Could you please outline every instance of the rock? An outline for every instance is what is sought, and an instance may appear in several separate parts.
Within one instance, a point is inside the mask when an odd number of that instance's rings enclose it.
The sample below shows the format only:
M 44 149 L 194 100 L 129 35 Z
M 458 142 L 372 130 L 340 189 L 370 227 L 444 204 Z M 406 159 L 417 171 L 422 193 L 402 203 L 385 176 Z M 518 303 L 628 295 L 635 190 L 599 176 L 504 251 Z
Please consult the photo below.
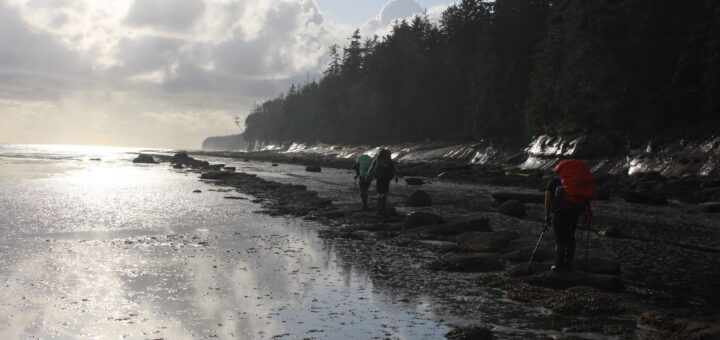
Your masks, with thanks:
M 224 164 L 217 164 L 213 165 L 209 165 L 207 168 L 208 170 L 215 171 L 220 171 L 224 168 Z
M 185 167 L 182 164 L 178 163 L 177 163 L 172 167 L 175 169 L 182 169 Z
M 227 167 L 227 166 L 222 169 L 229 172 L 234 172 L 236 171 L 236 167 Z
M 278 164 L 274 163 L 270 166 L 274 167 L 278 167 Z M 310 171 L 308 170 L 306 169 L 306 171 Z
M 424 180 L 421 178 L 414 178 L 410 177 L 412 178 L 406 178 L 403 180 L 407 183 L 406 184 L 413 186 L 419 186 L 424 184 Z
M 529 256 L 523 262 L 512 267 L 506 274 L 507 276 L 514 277 L 524 277 L 545 272 L 550 271 L 551 265 L 550 263 L 538 262 L 533 261 L 528 269 Z
M 153 158 L 153 156 L 145 154 L 139 154 L 137 158 L 136 158 L 132 161 L 133 163 L 144 164 L 155 164 L 159 163 Z
M 517 200 L 510 200 L 502 204 L 499 210 L 499 212 L 505 215 L 513 217 L 523 218 L 527 216 L 525 207 L 523 203 Z
M 434 214 L 425 212 L 414 212 L 405 218 L 404 223 L 407 228 L 415 228 L 420 226 L 438 224 L 444 224 L 445 222 L 442 218 Z
M 206 172 L 201 175 L 201 179 L 211 180 L 215 180 L 227 178 L 231 177 L 235 175 L 235 173 L 220 171 L 209 171 L 211 172 Z
M 489 329 L 482 327 L 465 327 L 463 328 L 457 328 L 450 331 L 444 335 L 447 339 L 452 340 L 490 340 L 494 339 L 493 333 Z
M 525 248 L 513 250 L 503 255 L 504 258 L 509 260 L 513 262 L 519 262 L 528 263 L 535 247 L 534 248 L 534 244 L 530 246 Z M 555 251 L 551 245 L 545 245 L 541 244 L 538 248 L 533 258 L 533 262 L 540 262 L 549 260 L 553 260 L 555 255 Z M 512 249 L 512 246 L 508 247 Z
M 611 194 L 610 193 L 611 191 L 609 187 L 610 186 L 604 185 L 597 187 L 595 199 L 601 201 L 609 201 L 610 199 Z
M 305 170 L 307 172 L 321 172 L 322 170 L 320 166 L 307 166 Z
M 92 161 L 101 161 L 101 159 L 99 158 L 92 158 L 88 160 Z
M 540 286 L 555 289 L 564 289 L 581 286 L 586 286 L 608 291 L 620 291 L 623 287 L 622 282 L 619 276 L 611 275 L 595 274 L 577 271 L 573 272 L 558 272 L 548 271 L 537 275 L 533 275 L 526 278 L 526 282 Z
M 421 190 L 417 190 L 409 196 L 406 202 L 407 206 L 414 207 L 426 207 L 432 205 L 432 200 L 430 196 L 425 192 Z
M 502 253 L 507 252 L 510 242 L 518 237 L 517 233 L 508 231 L 500 231 L 498 232 L 469 232 L 454 236 L 452 240 L 460 243 L 472 250 L 476 252 L 483 252 Z
M 720 202 L 707 202 L 699 205 L 702 211 L 706 213 L 720 213 Z
M 513 200 L 519 201 L 525 203 L 544 203 L 545 198 L 544 193 L 518 193 L 502 192 L 497 193 L 493 193 L 491 196 L 499 202 L 504 202 L 508 201 Z
M 664 205 L 668 204 L 667 199 L 664 194 L 658 192 L 652 191 L 644 191 L 642 192 L 627 192 L 624 197 L 624 201 L 631 203 L 649 204 L 658 205 Z
M 473 231 L 482 232 L 489 232 L 492 230 L 489 226 L 489 220 L 485 219 L 477 219 L 467 222 L 463 222 L 448 224 L 434 224 L 421 226 L 416 228 L 408 229 L 407 232 L 410 233 L 422 234 L 441 235 L 445 236 L 450 235 L 455 235 Z
M 188 160 L 192 158 L 189 156 L 187 151 L 179 151 L 171 158 L 171 162 L 175 162 L 179 161 Z
M 621 273 L 621 265 L 619 261 L 610 258 L 589 256 L 586 263 L 583 252 L 578 252 L 575 257 L 574 265 L 575 269 L 581 271 L 589 273 L 601 274 L 616 275 Z M 589 253 L 592 254 L 592 249 Z
M 621 235 L 619 234 L 621 234 L 619 229 L 613 226 L 609 227 L 601 228 L 598 232 L 598 234 L 607 237 L 616 237 Z
M 193 193 L 202 193 L 202 191 L 200 190 L 194 190 Z
M 501 270 L 505 267 L 497 254 L 473 254 L 467 255 L 452 256 L 435 260 L 429 264 L 429 268 L 433 270 L 453 272 L 489 272 Z
M 237 200 L 246 200 L 248 199 L 244 197 L 234 196 L 225 196 L 224 199 Z

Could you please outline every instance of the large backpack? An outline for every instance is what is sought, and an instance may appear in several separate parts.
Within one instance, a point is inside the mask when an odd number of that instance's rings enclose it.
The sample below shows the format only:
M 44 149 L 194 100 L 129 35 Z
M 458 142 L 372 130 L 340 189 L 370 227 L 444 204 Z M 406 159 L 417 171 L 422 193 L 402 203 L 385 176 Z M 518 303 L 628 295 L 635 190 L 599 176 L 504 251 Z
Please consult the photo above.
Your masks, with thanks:
M 565 197 L 568 202 L 575 204 L 582 209 L 586 219 L 591 214 L 589 202 L 596 198 L 596 185 L 590 169 L 585 163 L 579 160 L 571 159 L 567 160 L 562 160 L 555 168 L 555 172 L 560 176 Z
M 394 166 L 391 160 L 387 159 L 377 159 L 378 164 L 376 166 L 375 173 L 375 177 L 380 180 L 389 180 L 393 178 L 395 174 Z

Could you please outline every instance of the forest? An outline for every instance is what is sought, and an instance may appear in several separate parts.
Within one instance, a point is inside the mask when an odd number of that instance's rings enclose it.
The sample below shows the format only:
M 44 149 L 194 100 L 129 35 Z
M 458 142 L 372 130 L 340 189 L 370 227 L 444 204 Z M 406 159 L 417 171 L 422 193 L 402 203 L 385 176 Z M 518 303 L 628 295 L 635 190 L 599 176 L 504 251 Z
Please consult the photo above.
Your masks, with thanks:
M 445 10 L 437 24 L 422 14 L 410 20 L 397 21 L 387 36 L 362 37 L 357 30 L 344 46 L 329 46 L 330 62 L 321 79 L 304 84 L 294 84 L 284 93 L 257 106 L 246 119 L 243 139 L 248 140 L 374 145 L 403 142 L 488 140 L 500 143 L 521 143 L 538 134 L 566 134 L 595 133 L 611 136 L 651 136 L 662 134 L 689 137 L 717 132 L 720 126 L 720 2 L 709 0 L 503 0 L 490 1 L 463 0 Z

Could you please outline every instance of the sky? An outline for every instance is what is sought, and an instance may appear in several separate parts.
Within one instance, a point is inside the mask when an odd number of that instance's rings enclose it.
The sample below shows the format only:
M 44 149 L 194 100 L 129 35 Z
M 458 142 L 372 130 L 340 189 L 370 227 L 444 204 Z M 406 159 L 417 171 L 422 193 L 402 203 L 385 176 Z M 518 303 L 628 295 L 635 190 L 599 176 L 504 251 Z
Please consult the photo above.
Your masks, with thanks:
M 245 116 L 254 104 L 276 96 L 287 89 L 291 83 L 302 83 L 308 77 L 319 77 L 326 66 L 327 47 L 332 44 L 344 44 L 354 29 L 359 27 L 365 35 L 384 34 L 395 19 L 409 17 L 425 9 L 432 18 L 437 18 L 450 1 L 432 0 L 0 0 L 0 143 L 106 145 L 198 149 L 205 137 L 240 133 L 242 129 L 234 124 L 235 115 Z

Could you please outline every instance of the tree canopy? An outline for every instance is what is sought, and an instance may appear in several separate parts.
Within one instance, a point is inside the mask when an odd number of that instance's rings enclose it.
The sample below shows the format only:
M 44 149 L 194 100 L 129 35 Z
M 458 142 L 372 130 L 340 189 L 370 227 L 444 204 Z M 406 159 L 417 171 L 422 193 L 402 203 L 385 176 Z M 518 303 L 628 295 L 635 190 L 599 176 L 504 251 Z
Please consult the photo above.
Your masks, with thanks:
M 334 45 L 329 48 L 330 62 L 321 80 L 301 85 L 293 84 L 287 93 L 258 105 L 246 119 L 244 140 L 288 141 L 359 144 L 379 144 L 433 140 L 452 141 L 488 140 L 517 143 L 539 133 L 561 134 L 594 132 L 617 135 L 650 136 L 668 131 L 689 134 L 716 132 L 720 124 L 720 3 L 712 1 L 655 0 L 499 0 L 493 1 L 464 0 L 447 8 L 438 24 L 431 22 L 426 14 L 396 22 L 386 37 L 363 37 L 356 30 L 344 47 Z

